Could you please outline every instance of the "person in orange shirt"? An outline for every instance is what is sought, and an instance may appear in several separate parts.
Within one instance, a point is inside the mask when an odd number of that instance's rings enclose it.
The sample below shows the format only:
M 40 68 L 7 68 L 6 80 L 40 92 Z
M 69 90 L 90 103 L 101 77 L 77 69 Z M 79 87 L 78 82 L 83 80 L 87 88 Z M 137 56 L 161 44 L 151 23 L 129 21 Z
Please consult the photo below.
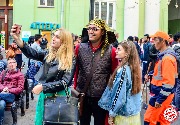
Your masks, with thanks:
M 13 42 L 10 46 L 6 52 L 6 59 L 11 58 L 15 58 L 17 63 L 17 68 L 21 70 L 22 62 L 22 53 L 18 46 L 17 45 L 14 39 Z
M 170 124 L 168 121 L 163 118 L 164 116 L 162 115 L 165 109 L 170 105 L 172 101 L 174 96 L 175 84 L 175 79 L 177 75 L 177 66 L 176 55 L 174 51 L 170 48 L 168 47 L 169 43 L 169 36 L 168 34 L 164 32 L 158 31 L 153 35 L 154 41 L 155 46 L 159 53 L 157 57 L 157 61 L 154 68 L 154 72 L 153 77 L 151 83 L 151 89 L 152 97 L 150 98 L 148 107 L 144 116 L 144 125 L 158 125 L 158 124 L 162 125 L 166 125 Z

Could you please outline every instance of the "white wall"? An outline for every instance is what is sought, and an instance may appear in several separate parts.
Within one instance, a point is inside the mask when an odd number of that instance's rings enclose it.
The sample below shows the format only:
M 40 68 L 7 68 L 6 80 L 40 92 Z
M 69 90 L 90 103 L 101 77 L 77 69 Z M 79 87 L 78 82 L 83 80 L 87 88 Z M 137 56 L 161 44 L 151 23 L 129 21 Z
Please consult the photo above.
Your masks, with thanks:
M 139 4 L 134 3 L 136 2 L 139 3 L 139 0 L 125 0 L 124 20 L 124 39 L 127 39 L 128 36 L 138 36 L 139 18 Z
M 159 31 L 159 22 L 160 6 L 160 0 L 145 0 L 148 2 L 145 2 L 145 31 L 144 29 L 146 35 L 147 34 L 151 34 L 149 35 L 154 34 L 158 29 Z

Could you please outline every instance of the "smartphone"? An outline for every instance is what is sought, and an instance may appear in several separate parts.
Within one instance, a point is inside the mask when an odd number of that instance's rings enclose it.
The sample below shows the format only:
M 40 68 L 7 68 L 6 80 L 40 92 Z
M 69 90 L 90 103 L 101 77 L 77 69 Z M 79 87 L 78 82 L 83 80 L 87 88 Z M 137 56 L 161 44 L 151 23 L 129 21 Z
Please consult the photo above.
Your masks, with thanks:
M 16 24 L 17 28 L 16 26 L 16 31 L 15 32 L 16 34 L 20 34 L 21 33 L 21 29 L 22 25 L 20 25 Z

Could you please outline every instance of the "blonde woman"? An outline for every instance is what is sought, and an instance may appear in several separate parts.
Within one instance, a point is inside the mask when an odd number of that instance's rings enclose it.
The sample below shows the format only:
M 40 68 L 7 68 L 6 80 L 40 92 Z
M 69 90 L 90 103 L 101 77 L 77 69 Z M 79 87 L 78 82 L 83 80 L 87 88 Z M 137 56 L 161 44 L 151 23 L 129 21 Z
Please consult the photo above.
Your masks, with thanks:
M 102 96 L 98 104 L 102 108 L 109 111 L 109 117 L 108 124 L 111 125 L 141 125 L 140 119 L 141 101 L 141 78 L 140 63 L 138 55 L 135 44 L 133 42 L 129 41 L 128 42 L 124 41 L 118 45 L 116 52 L 116 58 L 120 61 L 119 65 L 112 75 L 109 81 L 109 83 Z
M 63 83 L 66 83 L 68 87 L 69 86 L 71 85 L 71 81 L 73 77 L 73 76 L 75 61 L 73 61 L 73 42 L 72 37 L 70 32 L 66 30 L 61 28 L 56 30 L 53 35 L 52 38 L 49 51 L 48 53 L 44 52 L 40 52 L 30 47 L 20 39 L 20 35 L 15 33 L 16 29 L 16 25 L 14 25 L 11 30 L 11 34 L 14 39 L 21 50 L 26 57 L 43 62 L 43 65 L 35 77 L 38 80 L 39 84 L 34 87 L 32 91 L 32 92 L 36 94 L 40 94 L 38 102 L 36 109 L 36 112 L 35 125 L 42 125 L 44 108 L 44 102 L 45 96 L 51 96 L 56 93 L 57 94 L 63 95 L 65 94 L 64 89 Z

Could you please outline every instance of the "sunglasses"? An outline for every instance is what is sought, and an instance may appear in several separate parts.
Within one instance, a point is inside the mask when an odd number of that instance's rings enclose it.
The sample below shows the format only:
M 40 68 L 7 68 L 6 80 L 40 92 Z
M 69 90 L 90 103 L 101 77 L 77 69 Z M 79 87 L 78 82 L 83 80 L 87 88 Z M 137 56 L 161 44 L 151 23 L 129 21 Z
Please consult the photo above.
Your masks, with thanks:
M 96 31 L 100 30 L 100 28 L 94 27 L 88 27 L 87 29 L 88 31 L 93 30 L 91 31 Z

